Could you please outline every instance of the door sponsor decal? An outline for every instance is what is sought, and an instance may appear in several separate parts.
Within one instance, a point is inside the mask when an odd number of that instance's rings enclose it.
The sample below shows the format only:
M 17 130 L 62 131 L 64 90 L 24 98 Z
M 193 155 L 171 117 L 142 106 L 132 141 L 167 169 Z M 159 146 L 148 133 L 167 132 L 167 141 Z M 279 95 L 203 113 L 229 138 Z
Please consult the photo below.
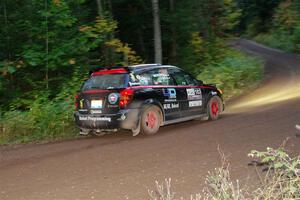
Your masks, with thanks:
M 202 101 L 201 100 L 199 101 L 189 101 L 189 107 L 198 107 L 202 106 Z
M 81 121 L 106 121 L 111 122 L 111 118 L 107 117 L 96 117 L 84 116 L 80 116 L 79 119 Z
M 175 109 L 179 108 L 179 103 L 171 103 L 167 104 L 164 104 L 164 109 L 167 110 L 171 109 Z
M 165 98 L 165 102 L 173 102 L 177 101 L 176 98 L 177 98 L 176 89 L 172 88 L 164 88 L 163 90 L 163 94 Z
M 202 93 L 200 88 L 188 88 L 190 89 L 186 89 L 187 93 L 188 100 L 195 100 L 202 99 Z
M 172 88 L 164 88 L 163 91 L 164 96 L 169 98 L 172 99 L 176 99 L 176 89 Z

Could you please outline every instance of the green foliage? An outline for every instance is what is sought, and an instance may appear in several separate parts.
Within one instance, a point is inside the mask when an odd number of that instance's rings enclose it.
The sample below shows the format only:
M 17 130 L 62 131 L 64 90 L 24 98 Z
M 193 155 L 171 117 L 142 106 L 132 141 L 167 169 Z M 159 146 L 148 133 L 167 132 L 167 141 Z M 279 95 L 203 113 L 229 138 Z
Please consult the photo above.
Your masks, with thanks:
M 274 26 L 277 27 L 278 30 L 285 31 L 288 33 L 292 33 L 297 24 L 297 20 L 299 19 L 299 15 L 296 9 L 294 9 L 295 4 L 291 1 L 293 0 L 289 0 L 285 1 L 280 4 L 279 5 L 274 16 Z
M 299 49 L 300 43 L 300 17 L 299 13 L 300 9 L 300 3 L 295 0 L 286 0 L 279 3 L 277 7 L 273 8 L 273 15 L 271 19 L 269 24 L 268 29 L 263 32 L 259 32 L 255 26 L 249 25 L 247 33 L 257 41 L 271 47 L 281 49 L 287 52 L 300 52 L 300 47 Z
M 118 39 L 113 39 L 111 40 L 106 42 L 105 45 L 109 47 L 114 48 L 115 52 L 117 53 L 121 53 L 123 57 L 123 61 L 119 63 L 122 64 L 120 65 L 126 66 L 130 65 L 141 64 L 142 62 L 141 58 L 135 54 L 137 53 L 131 49 L 128 44 L 124 44 Z
M 209 172 L 206 179 L 206 183 L 207 187 L 205 187 L 204 192 L 204 199 L 207 200 L 240 200 L 245 199 L 243 192 L 245 192 L 240 188 L 238 180 L 235 184 L 231 180 L 229 168 L 228 166 L 226 167 L 222 167 L 216 168 L 213 172 Z
M 241 13 L 241 21 L 239 25 L 240 31 L 241 32 L 243 32 L 247 35 L 254 36 L 260 33 L 264 33 L 268 31 L 272 26 L 272 21 L 275 11 L 275 10 L 278 6 L 283 0 L 237 0 L 238 5 L 242 12 Z
M 87 38 L 88 38 L 88 46 L 92 49 L 98 48 L 99 46 L 104 44 L 107 40 L 108 35 L 113 33 L 117 27 L 117 23 L 114 21 L 104 19 L 96 18 L 96 19 L 91 26 L 85 25 L 86 26 L 81 26 L 79 30 L 84 33 Z
M 285 32 L 279 32 L 281 33 L 271 34 L 260 34 L 255 37 L 254 36 L 254 40 L 258 42 L 266 45 L 273 48 L 280 49 L 281 49 L 287 52 L 294 52 L 296 47 L 292 37 L 289 37 L 287 33 Z
M 211 63 L 207 66 L 205 68 L 197 77 L 198 79 L 203 80 L 208 83 L 213 83 L 223 90 L 224 90 L 224 94 L 226 99 L 241 94 L 241 92 L 253 87 L 261 80 L 262 76 L 263 67 L 262 66 L 262 62 L 257 58 L 250 57 L 242 54 L 233 50 L 226 50 L 224 57 L 220 59 L 215 63 Z
M 78 130 L 75 128 L 73 120 L 73 104 L 71 99 L 64 101 L 49 101 L 45 96 L 44 98 L 40 98 L 34 102 L 33 102 L 29 111 L 20 111 L 14 110 L 6 112 L 3 116 L 0 121 L 0 125 L 1 129 L 0 134 L 0 144 L 16 143 L 20 143 L 36 141 L 50 140 L 73 137 L 77 135 Z
M 232 32 L 236 27 L 239 23 L 239 22 L 241 15 L 241 11 L 238 7 L 236 2 L 232 0 L 218 0 L 208 1 L 202 0 L 200 10 L 202 17 L 207 18 L 203 21 L 206 21 L 208 28 L 207 36 L 211 39 L 215 37 L 223 37 L 228 33 Z
M 251 157 L 257 158 L 261 164 L 267 165 L 268 170 L 266 174 L 264 179 L 261 179 L 261 185 L 254 193 L 256 199 L 300 199 L 300 156 L 290 157 L 283 148 L 275 149 L 271 148 L 267 148 L 265 152 L 256 151 L 252 151 L 249 155 Z
M 0 44 L 0 91 L 1 143 L 10 143 L 54 139 L 74 135 L 75 127 L 73 123 L 73 97 L 90 70 L 96 67 L 118 63 L 129 64 L 142 62 L 130 46 L 113 37 L 117 27 L 117 22 L 108 17 L 100 18 L 92 15 L 93 20 L 86 18 L 86 12 L 77 13 L 77 9 L 87 10 L 86 1 L 52 0 L 43 1 L 29 0 L 22 1 L 21 6 L 17 6 L 9 1 L 4 0 L 0 4 L 1 9 L 5 11 L 3 16 L 0 12 L 2 25 L 0 29 L 1 41 L 5 42 Z

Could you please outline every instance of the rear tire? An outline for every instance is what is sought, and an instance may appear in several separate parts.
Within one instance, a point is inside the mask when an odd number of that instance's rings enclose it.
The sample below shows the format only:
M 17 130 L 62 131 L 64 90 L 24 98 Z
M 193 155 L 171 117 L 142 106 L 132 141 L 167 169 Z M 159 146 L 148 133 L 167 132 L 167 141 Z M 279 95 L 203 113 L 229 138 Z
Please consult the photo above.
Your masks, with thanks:
M 141 116 L 140 124 L 141 132 L 142 133 L 146 135 L 153 135 L 157 133 L 160 127 L 161 121 L 161 112 L 159 108 L 157 106 L 151 105 L 144 110 Z
M 223 108 L 223 104 L 221 98 L 217 96 L 213 96 L 209 101 L 207 105 L 207 113 L 210 121 L 211 120 L 215 120 L 219 119 L 220 113 L 222 112 Z

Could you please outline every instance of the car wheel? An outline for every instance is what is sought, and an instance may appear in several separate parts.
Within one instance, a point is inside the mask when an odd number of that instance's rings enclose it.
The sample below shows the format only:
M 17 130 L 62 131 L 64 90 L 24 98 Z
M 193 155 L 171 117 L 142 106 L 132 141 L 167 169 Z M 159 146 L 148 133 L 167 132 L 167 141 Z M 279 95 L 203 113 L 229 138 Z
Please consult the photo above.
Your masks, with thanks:
M 153 135 L 158 132 L 160 125 L 161 121 L 161 117 L 160 110 L 157 106 L 148 106 L 143 112 L 141 116 L 141 122 L 140 126 L 141 130 L 141 133 L 148 135 Z
M 207 113 L 210 120 L 216 120 L 218 119 L 220 114 L 222 111 L 222 100 L 217 96 L 213 96 L 215 97 L 212 97 L 209 101 L 207 105 Z

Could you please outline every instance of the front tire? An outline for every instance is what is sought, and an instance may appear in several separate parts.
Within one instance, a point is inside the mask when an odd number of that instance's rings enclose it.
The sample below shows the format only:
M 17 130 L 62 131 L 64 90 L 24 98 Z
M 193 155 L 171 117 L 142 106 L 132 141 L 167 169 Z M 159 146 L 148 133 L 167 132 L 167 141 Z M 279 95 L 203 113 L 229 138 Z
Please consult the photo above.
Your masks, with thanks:
M 141 120 L 140 124 L 141 132 L 142 133 L 146 135 L 153 135 L 157 133 L 160 127 L 161 121 L 161 117 L 160 110 L 157 106 L 151 105 L 144 110 L 141 116 Z
M 223 106 L 221 98 L 217 96 L 213 96 L 209 101 L 207 105 L 207 115 L 208 113 L 209 120 L 215 120 L 219 119 L 220 115 L 221 111 L 222 113 Z

